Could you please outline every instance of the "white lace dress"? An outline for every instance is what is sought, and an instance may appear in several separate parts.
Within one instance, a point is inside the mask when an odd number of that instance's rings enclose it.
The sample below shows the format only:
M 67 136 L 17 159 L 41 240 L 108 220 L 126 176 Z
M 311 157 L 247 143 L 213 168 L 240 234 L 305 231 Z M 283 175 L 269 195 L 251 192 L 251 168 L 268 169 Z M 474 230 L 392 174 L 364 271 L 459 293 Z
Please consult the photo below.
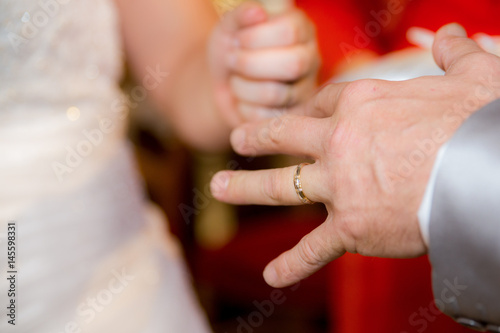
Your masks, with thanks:
M 186 272 L 176 243 L 166 232 L 162 215 L 144 201 L 142 186 L 124 136 L 125 116 L 123 97 L 117 86 L 122 65 L 116 13 L 112 3 L 103 0 L 0 0 L 0 310 L 0 332 L 58 333 L 67 332 L 208 332 L 208 327 L 190 288 L 190 280 Z M 16 326 L 9 324 L 6 307 L 10 305 L 6 239 L 8 222 L 16 223 Z

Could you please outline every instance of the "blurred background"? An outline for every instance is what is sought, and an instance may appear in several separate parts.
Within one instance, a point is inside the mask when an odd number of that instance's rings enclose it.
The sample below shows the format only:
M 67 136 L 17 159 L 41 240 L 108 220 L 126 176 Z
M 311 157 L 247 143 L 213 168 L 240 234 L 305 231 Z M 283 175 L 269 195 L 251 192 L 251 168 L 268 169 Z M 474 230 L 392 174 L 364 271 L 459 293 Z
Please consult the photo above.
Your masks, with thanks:
M 277 291 L 266 285 L 262 277 L 263 268 L 274 257 L 293 246 L 304 235 L 323 221 L 327 214 L 321 205 L 302 207 L 233 207 L 213 200 L 208 189 L 210 178 L 217 171 L 223 169 L 258 169 L 297 164 L 299 160 L 288 157 L 245 158 L 232 154 L 206 155 L 183 146 L 170 130 L 168 123 L 161 123 L 150 105 L 143 103 L 133 110 L 129 133 L 151 199 L 165 211 L 172 231 L 182 242 L 198 295 L 215 332 L 340 332 L 344 333 L 373 332 L 457 332 L 468 331 L 437 311 L 434 305 L 430 281 L 431 270 L 427 257 L 404 260 L 369 258 L 348 254 L 296 286 Z M 492 14 L 500 11 L 500 2 L 491 0 L 461 1 L 427 0 L 297 0 L 296 4 L 306 12 L 316 24 L 323 61 L 319 79 L 320 83 L 335 77 L 347 80 L 364 77 L 381 77 L 391 79 L 402 79 L 425 74 L 440 74 L 429 51 L 410 49 L 388 57 L 380 57 L 388 53 L 409 48 L 405 33 L 410 26 L 418 26 L 433 30 L 448 22 L 460 22 L 470 33 L 485 32 L 498 35 L 500 29 Z M 214 5 L 221 15 L 243 2 L 238 0 L 215 0 Z M 125 92 L 136 84 L 128 76 L 123 85 Z

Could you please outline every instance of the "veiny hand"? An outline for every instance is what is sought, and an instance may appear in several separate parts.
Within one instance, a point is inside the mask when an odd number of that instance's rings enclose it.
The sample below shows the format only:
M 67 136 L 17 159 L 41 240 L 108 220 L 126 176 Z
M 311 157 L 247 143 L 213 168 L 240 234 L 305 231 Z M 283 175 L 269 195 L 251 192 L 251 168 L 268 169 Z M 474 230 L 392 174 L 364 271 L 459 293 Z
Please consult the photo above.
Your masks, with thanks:
M 316 78 L 320 61 L 316 43 L 314 26 L 301 10 L 290 8 L 284 13 L 270 17 L 259 3 L 246 2 L 226 16 L 214 31 L 210 42 L 209 57 L 214 80 L 215 99 L 224 117 L 232 127 L 244 121 L 271 117 L 280 109 L 293 106 L 311 97 L 316 85 Z
M 485 52 L 472 40 L 467 38 L 464 29 L 455 23 L 441 28 L 437 33 L 432 52 L 437 64 L 447 72 L 445 76 L 424 77 L 402 82 L 392 82 L 377 80 L 362 80 L 349 83 L 328 85 L 305 107 L 300 110 L 303 115 L 289 114 L 277 118 L 241 126 L 232 133 L 231 142 L 236 151 L 242 155 L 283 153 L 310 157 L 316 163 L 303 167 L 301 176 L 304 192 L 311 200 L 324 203 L 329 214 L 325 222 L 303 238 L 294 248 L 282 254 L 265 268 L 264 277 L 271 286 L 280 287 L 290 285 L 312 274 L 326 264 L 348 252 L 370 256 L 391 257 L 412 257 L 424 254 L 427 250 L 420 232 L 417 215 L 438 149 L 444 144 L 471 113 L 500 96 L 500 58 Z M 295 205 L 301 203 L 294 189 L 293 178 L 295 167 L 281 169 L 253 171 L 223 171 L 214 176 L 211 186 L 214 196 L 219 200 L 236 204 Z

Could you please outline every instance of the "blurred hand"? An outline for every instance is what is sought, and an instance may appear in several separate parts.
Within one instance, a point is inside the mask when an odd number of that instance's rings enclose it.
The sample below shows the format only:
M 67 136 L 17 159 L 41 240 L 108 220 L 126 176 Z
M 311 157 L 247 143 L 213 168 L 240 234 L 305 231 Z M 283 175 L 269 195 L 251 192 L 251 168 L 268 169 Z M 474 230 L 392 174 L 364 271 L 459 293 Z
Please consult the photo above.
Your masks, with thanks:
M 392 257 L 412 257 L 424 254 L 427 250 L 420 232 L 417 215 L 430 175 L 438 149 L 446 142 L 469 115 L 500 96 L 500 58 L 485 52 L 472 40 L 467 38 L 464 29 L 455 23 L 438 30 L 432 51 L 437 64 L 446 71 L 446 76 L 432 76 L 397 82 L 377 80 L 364 80 L 327 86 L 306 106 L 295 111 L 303 115 L 289 114 L 274 119 L 242 125 L 232 133 L 231 142 L 237 152 L 244 155 L 283 153 L 310 157 L 316 163 L 304 167 L 301 172 L 302 188 L 309 199 L 326 204 L 329 215 L 325 222 L 306 236 L 292 249 L 282 254 L 266 267 L 264 277 L 271 286 L 280 287 L 290 285 L 310 275 L 331 261 L 343 255 L 346 251 L 369 256 Z M 295 167 L 281 169 L 253 171 L 223 171 L 214 176 L 211 186 L 214 196 L 220 200 L 237 204 L 296 205 L 301 203 L 292 184 Z
M 245 2 L 235 10 L 227 14 L 214 31 L 209 45 L 209 59 L 213 76 L 216 102 L 226 120 L 233 127 L 244 121 L 271 117 L 283 108 L 294 106 L 312 96 L 316 83 L 316 77 L 320 61 L 316 43 L 314 26 L 301 10 L 290 8 L 281 14 L 270 17 L 259 3 Z
M 407 38 L 410 43 L 421 48 L 426 49 L 431 49 L 434 41 L 435 33 L 427 29 L 419 27 L 411 27 L 407 32 Z M 484 51 L 500 56 L 500 36 L 493 36 L 483 33 L 477 33 L 471 37 Z

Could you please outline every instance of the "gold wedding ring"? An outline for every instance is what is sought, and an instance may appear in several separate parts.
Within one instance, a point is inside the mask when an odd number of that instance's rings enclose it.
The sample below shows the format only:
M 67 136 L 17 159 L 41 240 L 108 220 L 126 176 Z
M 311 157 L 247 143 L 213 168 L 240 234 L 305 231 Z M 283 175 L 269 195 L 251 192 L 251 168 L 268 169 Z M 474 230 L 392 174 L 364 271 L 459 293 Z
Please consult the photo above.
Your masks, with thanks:
M 306 165 L 309 165 L 309 163 L 300 163 L 296 168 L 294 176 L 294 184 L 295 190 L 298 196 L 302 203 L 307 204 L 314 204 L 314 202 L 309 199 L 305 194 L 302 188 L 302 186 L 300 176 L 301 169 Z

